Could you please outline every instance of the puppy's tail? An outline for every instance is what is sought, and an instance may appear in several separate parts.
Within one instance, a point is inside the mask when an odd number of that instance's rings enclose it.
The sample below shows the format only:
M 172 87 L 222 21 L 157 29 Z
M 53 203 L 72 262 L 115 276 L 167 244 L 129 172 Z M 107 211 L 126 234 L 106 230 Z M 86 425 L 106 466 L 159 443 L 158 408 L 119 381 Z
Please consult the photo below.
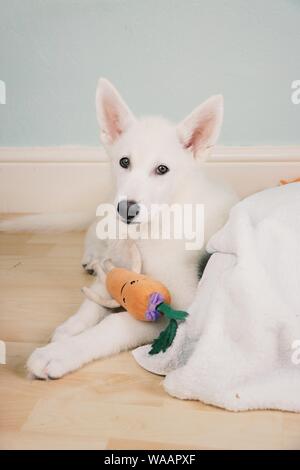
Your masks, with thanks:
M 95 213 L 89 213 L 75 212 L 73 213 L 53 213 L 37 214 L 17 217 L 9 220 L 0 221 L 0 232 L 43 232 L 54 233 L 72 231 L 80 231 L 86 229 L 96 217 Z

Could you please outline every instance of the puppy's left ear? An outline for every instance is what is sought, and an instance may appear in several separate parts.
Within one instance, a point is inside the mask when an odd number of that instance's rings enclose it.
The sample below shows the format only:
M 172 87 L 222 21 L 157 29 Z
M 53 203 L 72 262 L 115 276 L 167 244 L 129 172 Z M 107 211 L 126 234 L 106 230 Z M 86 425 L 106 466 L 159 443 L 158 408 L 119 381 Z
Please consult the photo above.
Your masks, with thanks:
M 107 79 L 101 78 L 99 81 L 96 93 L 96 104 L 97 116 L 100 127 L 102 144 L 107 145 L 113 144 L 135 121 L 133 114 L 117 90 Z
M 223 120 L 223 95 L 216 95 L 211 97 L 198 107 L 177 126 L 177 133 L 180 141 L 184 148 L 191 150 L 195 157 L 202 157 L 206 154 L 206 150 L 213 146 L 216 142 L 219 136 Z

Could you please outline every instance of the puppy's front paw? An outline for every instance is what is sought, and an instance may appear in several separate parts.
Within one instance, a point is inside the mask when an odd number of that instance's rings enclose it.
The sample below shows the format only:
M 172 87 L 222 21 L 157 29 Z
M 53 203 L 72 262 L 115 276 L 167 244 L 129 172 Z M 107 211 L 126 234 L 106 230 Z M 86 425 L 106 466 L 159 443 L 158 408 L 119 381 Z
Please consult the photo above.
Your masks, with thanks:
M 81 263 L 83 268 L 90 274 L 95 275 L 95 272 L 91 265 L 94 261 L 99 261 L 104 258 L 105 254 L 107 250 L 107 243 L 104 241 L 99 242 L 99 240 L 98 239 L 97 243 L 90 243 L 86 245 L 84 254 Z
M 96 275 L 96 272 L 93 267 L 93 263 L 100 261 L 101 257 L 94 255 L 96 254 L 85 253 L 85 254 L 82 260 L 82 266 L 87 273 L 91 275 Z
M 35 378 L 44 379 L 56 379 L 61 377 L 72 370 L 66 359 L 67 354 L 64 354 L 63 348 L 57 343 L 52 343 L 44 347 L 38 348 L 32 353 L 27 362 L 27 367 L 30 374 Z

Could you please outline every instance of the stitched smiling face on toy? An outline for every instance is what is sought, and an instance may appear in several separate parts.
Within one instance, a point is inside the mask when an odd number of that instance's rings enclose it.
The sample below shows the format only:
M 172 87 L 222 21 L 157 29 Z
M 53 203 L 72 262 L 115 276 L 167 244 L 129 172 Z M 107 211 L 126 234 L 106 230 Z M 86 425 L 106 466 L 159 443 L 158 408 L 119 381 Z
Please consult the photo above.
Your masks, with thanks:
M 170 303 L 171 300 L 169 292 L 165 286 L 159 282 L 140 274 L 121 268 L 114 268 L 107 274 L 106 283 L 107 290 L 116 301 L 136 318 L 140 320 L 147 321 L 152 319 L 146 316 L 151 306 L 151 302 L 154 298 L 153 294 L 160 294 L 159 301 Z

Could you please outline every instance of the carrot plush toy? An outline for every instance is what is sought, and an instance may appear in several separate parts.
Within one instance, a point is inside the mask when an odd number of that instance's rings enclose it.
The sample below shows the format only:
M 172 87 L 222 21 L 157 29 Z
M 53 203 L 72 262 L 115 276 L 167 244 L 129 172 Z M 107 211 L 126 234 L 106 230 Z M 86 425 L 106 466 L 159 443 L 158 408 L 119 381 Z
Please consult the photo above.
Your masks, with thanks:
M 171 345 L 176 334 L 178 320 L 184 320 L 188 314 L 183 311 L 175 310 L 170 306 L 171 300 L 171 296 L 169 290 L 160 282 L 140 273 L 142 264 L 140 253 L 136 245 L 132 243 L 131 248 L 132 266 L 132 270 L 115 267 L 110 260 L 105 260 L 102 267 L 99 262 L 93 263 L 93 267 L 98 275 L 99 280 L 105 284 L 107 290 L 111 297 L 110 299 L 103 298 L 90 288 L 84 287 L 82 290 L 87 297 L 98 304 L 110 308 L 122 307 L 130 313 L 136 319 L 142 321 L 156 321 L 163 315 L 170 320 L 166 328 L 152 344 L 149 354 L 156 354 L 160 352 L 165 352 L 167 348 Z

